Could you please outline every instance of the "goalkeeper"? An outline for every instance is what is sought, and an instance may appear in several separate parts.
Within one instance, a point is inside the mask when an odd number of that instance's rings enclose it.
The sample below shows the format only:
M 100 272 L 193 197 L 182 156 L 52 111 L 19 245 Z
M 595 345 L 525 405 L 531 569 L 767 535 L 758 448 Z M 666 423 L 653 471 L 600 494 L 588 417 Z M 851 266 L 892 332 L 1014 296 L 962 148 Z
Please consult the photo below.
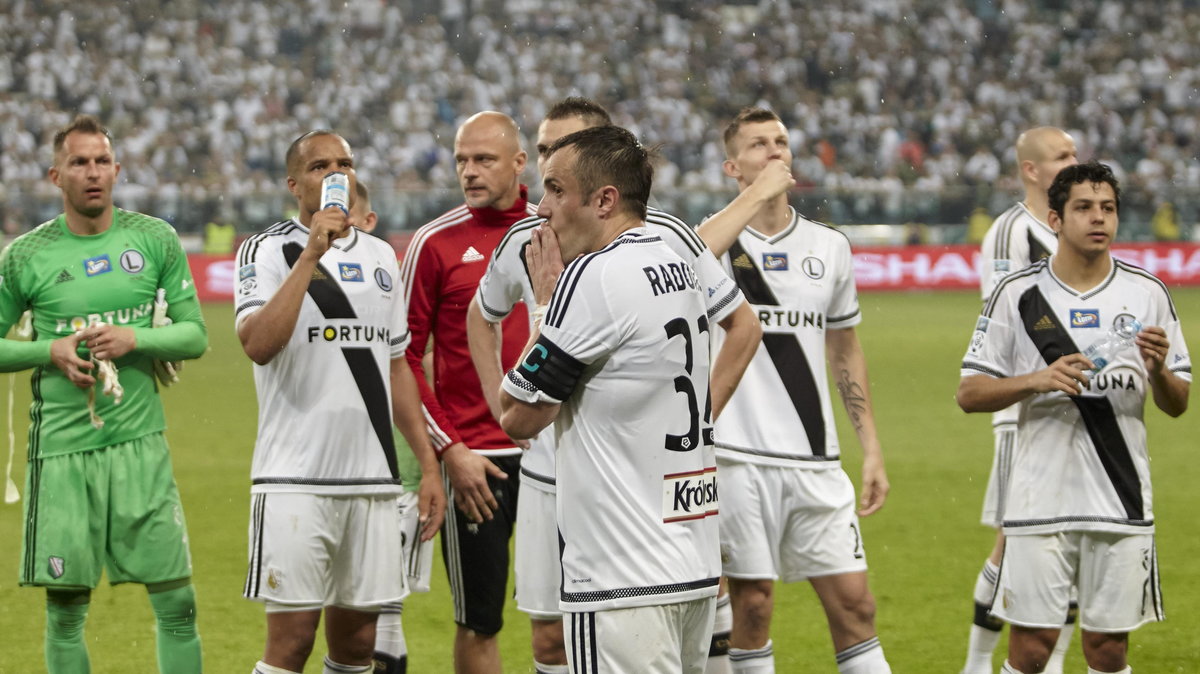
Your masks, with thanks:
M 90 672 L 83 630 L 91 592 L 106 571 L 110 583 L 136 582 L 146 585 L 157 622 L 157 655 L 160 672 L 190 674 L 202 671 L 186 527 L 163 432 L 166 426 L 155 377 L 155 361 L 167 362 L 199 357 L 207 347 L 207 335 L 184 251 L 174 230 L 162 220 L 113 207 L 112 189 L 120 169 L 107 131 L 94 116 L 81 116 L 55 134 L 49 179 L 62 191 L 64 212 L 14 241 L 0 256 L 0 334 L 5 334 L 27 308 L 33 312 L 33 341 L 0 340 L 0 372 L 33 368 L 23 541 L 19 580 L 22 585 L 47 588 L 45 655 L 49 674 Z M 171 325 L 152 329 L 155 293 L 163 287 Z M 102 423 L 89 423 L 89 396 Z M 102 364 L 108 379 L 99 382 L 94 363 Z M 106 394 L 124 389 L 123 399 Z M 129 669 L 120 663 L 110 663 L 107 668 Z

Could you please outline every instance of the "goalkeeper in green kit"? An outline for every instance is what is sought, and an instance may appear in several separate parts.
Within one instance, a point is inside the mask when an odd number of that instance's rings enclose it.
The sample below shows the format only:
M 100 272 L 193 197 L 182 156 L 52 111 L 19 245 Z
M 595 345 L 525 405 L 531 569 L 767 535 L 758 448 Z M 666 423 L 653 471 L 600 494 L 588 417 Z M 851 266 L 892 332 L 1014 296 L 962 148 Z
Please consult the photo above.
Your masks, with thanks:
M 55 135 L 49 179 L 62 191 L 64 213 L 15 240 L 0 256 L 0 335 L 5 335 L 26 309 L 33 314 L 33 341 L 0 340 L 0 373 L 33 368 L 23 541 L 19 583 L 47 588 L 45 658 L 50 674 L 90 672 L 83 632 L 91 591 L 105 570 L 111 583 L 134 582 L 145 584 L 157 621 L 157 653 L 160 672 L 185 674 L 202 671 L 186 526 L 163 432 L 166 426 L 156 380 L 156 367 L 165 384 L 174 380 L 170 362 L 199 357 L 207 348 L 207 335 L 185 253 L 174 230 L 162 220 L 113 207 L 112 192 L 119 170 L 108 132 L 95 117 L 81 115 Z M 161 287 L 167 307 L 168 325 L 154 328 L 155 297 Z

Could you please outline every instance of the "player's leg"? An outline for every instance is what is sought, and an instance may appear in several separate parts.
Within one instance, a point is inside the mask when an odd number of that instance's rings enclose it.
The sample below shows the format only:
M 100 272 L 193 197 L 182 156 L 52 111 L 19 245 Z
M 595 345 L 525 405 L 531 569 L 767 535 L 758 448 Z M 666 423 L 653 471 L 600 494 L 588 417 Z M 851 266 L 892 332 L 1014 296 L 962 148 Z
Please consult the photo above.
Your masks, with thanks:
M 380 674 L 404 674 L 407 670 L 407 645 L 403 630 L 403 602 L 397 602 L 381 607 L 376 624 L 376 635 L 373 659 L 376 671 Z M 407 581 L 411 581 L 414 568 L 420 569 L 420 557 L 423 547 L 420 538 L 419 503 L 416 492 L 406 491 L 396 499 L 401 535 L 401 565 Z M 409 588 L 413 590 L 413 582 L 408 582 Z
M 47 668 L 50 674 L 73 674 L 90 671 L 84 628 L 90 600 L 90 591 L 101 578 L 107 528 L 108 494 L 99 487 L 107 483 L 109 470 L 109 458 L 91 451 L 30 461 L 27 465 L 20 584 L 47 588 L 44 649 Z
M 961 674 L 991 674 L 993 654 L 1001 636 L 1003 622 L 990 613 L 1003 547 L 1003 534 L 999 532 L 1002 524 L 1003 495 L 1006 488 L 1017 437 L 1016 422 L 999 424 L 993 427 L 994 448 L 993 460 L 986 488 L 981 519 L 982 523 L 997 530 L 994 546 L 977 577 L 973 595 L 973 620 L 969 635 L 967 658 Z
M 174 674 L 199 674 L 202 670 L 201 644 L 196 625 L 196 602 L 195 591 L 190 578 L 175 581 L 147 585 L 149 599 L 156 618 L 158 667 L 160 672 Z
M 313 647 L 321 613 L 320 609 L 311 607 L 300 609 L 268 602 L 266 606 L 266 617 L 267 635 L 263 658 L 256 666 L 256 670 L 273 674 L 276 670 L 284 672 L 302 672 Z
M 336 511 L 341 518 L 336 524 L 337 531 L 331 563 L 330 588 L 325 607 L 325 636 L 330 651 L 324 662 L 324 674 L 372 672 L 376 641 L 376 623 L 381 607 L 398 605 L 407 594 L 405 573 L 397 573 L 396 561 L 403 557 L 401 519 L 395 497 L 386 494 L 336 497 Z
M 1014 671 L 1030 674 L 1043 672 L 1058 638 L 1063 616 L 1067 614 L 1071 590 L 1079 562 L 1080 533 L 1011 536 L 1006 537 L 997 590 L 997 598 L 992 607 L 993 613 L 1011 625 L 1008 656 L 1005 666 Z
M 727 580 L 732 618 L 728 654 L 732 672 L 763 674 L 774 672 L 773 648 L 770 639 L 770 627 L 774 606 L 774 584 L 779 575 L 779 540 L 782 535 L 780 525 L 786 518 L 781 501 L 780 471 L 776 468 L 717 459 L 722 482 L 722 510 L 720 520 L 721 549 L 724 573 Z
M 731 674 L 732 670 L 729 659 L 729 650 L 733 621 L 732 604 L 729 595 L 727 581 L 723 576 L 720 583 L 706 669 L 704 674 Z
M 511 477 L 504 481 L 489 476 L 488 481 L 499 506 L 492 519 L 481 523 L 470 522 L 456 507 L 448 507 L 442 531 L 442 552 L 453 599 L 456 630 L 454 645 L 455 671 L 461 674 L 498 672 L 501 668 L 497 636 L 503 625 L 503 605 L 506 597 L 509 559 L 509 540 L 514 526 L 519 488 L 519 457 L 505 457 L 493 460 Z M 453 490 L 447 478 L 445 484 L 448 503 L 453 503 Z
M 555 493 L 522 472 L 520 480 L 522 484 L 518 500 L 514 553 L 515 595 L 518 609 L 530 615 L 532 647 L 535 671 L 539 674 L 566 674 L 567 667 L 562 618 L 558 603 L 561 572 L 555 510 Z
M 1164 619 L 1154 536 L 1150 534 L 1131 535 L 1095 532 L 1082 535 L 1078 583 L 1083 652 L 1089 668 L 1097 672 L 1127 672 L 1128 634 L 1142 625 Z
M 197 674 L 202 671 L 201 641 L 197 631 L 195 591 L 191 583 L 192 569 L 183 509 L 172 471 L 169 448 L 161 433 L 154 433 L 104 450 L 111 458 L 109 555 L 107 568 L 111 582 L 131 581 L 145 584 L 156 619 L 156 644 L 159 669 L 163 673 Z
M 46 628 L 44 644 L 46 665 L 49 674 L 74 674 L 90 672 L 90 661 L 84 638 L 84 628 L 90 600 L 90 590 L 68 590 L 47 588 L 47 601 Z

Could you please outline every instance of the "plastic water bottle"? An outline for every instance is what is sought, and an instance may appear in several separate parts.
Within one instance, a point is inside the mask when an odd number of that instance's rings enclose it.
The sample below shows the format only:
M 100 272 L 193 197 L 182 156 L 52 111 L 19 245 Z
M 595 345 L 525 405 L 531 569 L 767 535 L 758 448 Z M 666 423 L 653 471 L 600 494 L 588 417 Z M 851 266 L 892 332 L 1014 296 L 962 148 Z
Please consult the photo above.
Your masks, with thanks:
M 348 177 L 345 173 L 336 171 L 328 174 L 323 178 L 320 202 L 322 210 L 331 206 L 336 206 L 348 214 L 349 202 L 349 182 Z
M 1142 330 L 1142 324 L 1138 320 L 1132 319 L 1120 325 L 1115 325 L 1083 351 L 1083 355 L 1091 361 L 1094 366 L 1089 372 L 1095 375 L 1105 368 L 1122 350 L 1134 346 L 1136 334 Z

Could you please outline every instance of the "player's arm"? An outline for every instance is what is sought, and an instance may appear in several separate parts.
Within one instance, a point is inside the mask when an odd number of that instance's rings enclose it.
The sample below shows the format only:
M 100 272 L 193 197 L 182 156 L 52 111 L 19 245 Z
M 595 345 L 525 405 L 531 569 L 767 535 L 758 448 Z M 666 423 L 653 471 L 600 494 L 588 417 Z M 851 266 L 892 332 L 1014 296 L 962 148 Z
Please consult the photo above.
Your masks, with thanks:
M 347 227 L 346 214 L 335 205 L 314 214 L 310 224 L 309 238 L 304 249 L 283 282 L 263 307 L 243 318 L 237 325 L 237 333 L 245 353 L 258 365 L 267 365 L 285 347 L 294 332 L 300 309 L 311 279 L 320 259 L 329 248 L 333 239 L 341 235 Z
M 1156 406 L 1164 412 L 1173 417 L 1178 417 L 1186 411 L 1190 389 L 1190 382 L 1170 371 L 1167 366 L 1167 357 L 1170 351 L 1170 343 L 1164 329 L 1158 326 L 1146 326 L 1136 337 L 1136 342 L 1146 367 L 1150 386 Z
M 0 279 L 7 277 L 7 281 L 0 280 L 0 372 L 14 372 L 34 367 L 53 365 L 59 368 L 72 383 L 81 388 L 89 388 L 96 381 L 87 371 L 92 368 L 91 362 L 78 356 L 77 349 L 83 337 L 78 333 L 51 340 L 27 341 L 7 338 L 9 331 L 19 320 L 24 311 L 29 308 L 29 303 L 20 288 L 20 274 L 9 256 L 12 248 L 7 248 L 0 255 Z
M 392 395 L 392 409 L 393 421 L 409 445 L 421 468 L 422 475 L 418 489 L 419 519 L 421 523 L 421 541 L 431 540 L 441 526 L 445 514 L 446 500 L 438 460 L 425 431 L 425 424 L 415 377 L 404 356 L 390 360 L 390 375 Z
M 484 316 L 475 296 L 471 301 L 466 312 L 468 346 L 472 361 L 480 380 L 483 394 L 492 415 L 498 421 L 500 417 L 500 409 L 498 393 L 503 372 L 501 361 L 501 352 L 502 336 L 499 324 L 488 321 Z
M 790 167 L 781 160 L 772 159 L 754 181 L 723 209 L 709 218 L 697 228 L 697 232 L 707 245 L 718 258 L 728 251 L 744 228 L 756 217 L 764 206 L 775 198 L 791 189 L 795 184 Z
M 205 351 L 209 342 L 198 298 L 194 296 L 173 303 L 168 311 L 173 323 L 159 328 L 140 327 L 134 328 L 102 323 L 87 327 L 82 332 L 86 345 L 97 359 L 115 359 L 134 351 L 143 352 L 157 359 L 171 361 L 199 358 Z
M 863 473 L 859 514 L 864 517 L 882 508 L 890 487 L 885 470 L 882 452 L 876 429 L 865 356 L 854 327 L 827 330 L 825 339 L 828 362 L 847 415 L 853 426 L 863 451 Z
M 1047 367 L 1032 373 L 1010 377 L 1000 377 L 982 373 L 961 377 L 955 400 L 964 412 L 995 412 L 1006 408 L 1036 394 L 1056 391 L 1071 395 L 1082 394 L 1082 384 L 1087 378 L 1085 371 L 1092 367 L 1092 363 L 1080 353 L 1063 356 Z
M 756 352 L 761 340 L 762 331 L 761 324 L 748 303 L 743 301 L 734 311 L 718 323 L 726 333 L 726 337 L 714 361 L 710 383 L 712 400 L 712 421 L 716 420 L 732 396 L 746 369 Z

